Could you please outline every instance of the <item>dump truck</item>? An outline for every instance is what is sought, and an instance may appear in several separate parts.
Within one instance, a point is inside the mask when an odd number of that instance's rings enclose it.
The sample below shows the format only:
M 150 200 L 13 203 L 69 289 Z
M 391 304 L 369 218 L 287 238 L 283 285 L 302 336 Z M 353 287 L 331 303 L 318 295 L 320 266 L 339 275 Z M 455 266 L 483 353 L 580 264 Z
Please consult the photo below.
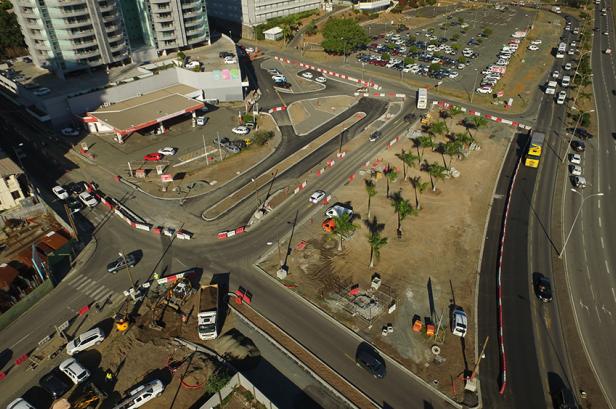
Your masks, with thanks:
M 198 313 L 198 334 L 200 339 L 205 340 L 211 340 L 216 339 L 218 335 L 217 328 L 217 320 L 219 296 L 219 289 L 217 284 L 210 284 L 200 286 Z

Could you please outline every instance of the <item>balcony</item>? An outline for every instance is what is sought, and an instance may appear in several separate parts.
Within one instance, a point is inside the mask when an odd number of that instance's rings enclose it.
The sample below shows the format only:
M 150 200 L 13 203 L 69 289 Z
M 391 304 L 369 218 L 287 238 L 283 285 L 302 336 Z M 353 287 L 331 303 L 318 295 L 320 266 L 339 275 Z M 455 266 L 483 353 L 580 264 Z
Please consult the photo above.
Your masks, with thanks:
M 93 45 L 97 45 L 97 41 L 96 38 L 92 38 L 84 40 L 83 40 L 79 42 L 72 42 L 72 46 L 75 50 L 83 48 L 92 47 Z
M 111 3 L 108 3 L 104 5 L 100 5 L 99 3 L 99 8 L 102 14 L 103 13 L 113 11 L 116 9 L 116 5 Z
M 183 17 L 186 19 L 193 17 L 199 17 L 203 15 L 203 12 L 200 10 L 196 10 L 192 11 L 184 12 Z
M 46 0 L 45 3 L 48 7 L 61 7 L 77 5 L 85 5 L 87 4 L 87 0 Z
M 109 13 L 105 15 L 102 16 L 103 21 L 106 22 L 112 22 L 117 21 L 120 17 L 118 12 L 116 10 L 115 12 Z
M 156 22 L 160 23 L 165 22 L 172 22 L 173 20 L 173 15 L 170 13 L 155 13 L 153 16 L 153 20 L 156 24 Z
M 100 52 L 97 47 L 94 49 L 78 51 L 74 51 L 75 58 L 84 59 L 97 56 L 100 56 Z
M 29 28 L 36 29 L 40 29 L 43 27 L 42 22 L 41 20 L 35 19 L 27 19 L 25 22 L 25 26 Z
M 120 27 L 116 24 L 105 24 L 104 26 L 106 33 L 114 32 L 115 31 L 120 30 Z
M 203 34 L 192 36 L 187 37 L 187 43 L 192 45 L 198 43 L 203 42 L 207 40 L 207 37 L 204 32 Z
M 170 3 L 170 0 L 150 0 L 150 3 L 153 4 L 166 4 Z
M 27 18 L 39 18 L 39 14 L 36 12 L 34 8 L 25 6 L 27 7 L 21 7 L 21 13 Z
M 167 25 L 169 26 L 164 26 L 160 24 L 155 24 L 155 30 L 158 32 L 170 31 L 174 31 L 174 26 L 171 24 Z
M 178 45 L 177 41 L 160 41 L 159 39 L 158 44 L 158 48 L 160 49 L 164 49 L 177 48 L 178 46 Z
M 57 28 L 74 28 L 86 26 L 91 27 L 92 25 L 89 18 L 85 19 L 78 19 L 72 20 L 64 19 L 64 21 L 60 23 L 53 25 Z
M 120 51 L 126 49 L 126 43 L 122 42 L 121 42 L 114 45 L 111 45 L 110 43 L 110 49 L 114 52 Z
M 119 41 L 124 40 L 124 36 L 121 32 L 110 35 L 108 35 L 107 38 L 110 43 Z
M 202 8 L 202 2 L 199 0 L 188 0 L 184 2 L 183 1 L 181 6 L 183 10 L 194 8 Z
M 69 30 L 56 30 L 56 38 L 63 40 L 73 40 L 93 35 L 95 31 L 91 28 L 86 29 L 73 31 Z
M 45 33 L 41 30 L 31 30 L 30 35 L 31 38 L 41 40 L 47 40 L 47 37 Z
M 68 7 L 55 8 L 49 7 L 49 13 L 50 17 L 55 18 L 77 17 L 78 16 L 89 16 L 89 12 L 87 7 L 82 7 L 78 8 Z
M 199 16 L 201 17 L 190 19 L 185 19 L 184 22 L 185 27 L 192 27 L 204 24 L 204 20 L 203 16 Z
M 17 0 L 16 3 L 16 4 L 21 6 L 32 7 L 35 5 L 33 1 L 31 0 Z

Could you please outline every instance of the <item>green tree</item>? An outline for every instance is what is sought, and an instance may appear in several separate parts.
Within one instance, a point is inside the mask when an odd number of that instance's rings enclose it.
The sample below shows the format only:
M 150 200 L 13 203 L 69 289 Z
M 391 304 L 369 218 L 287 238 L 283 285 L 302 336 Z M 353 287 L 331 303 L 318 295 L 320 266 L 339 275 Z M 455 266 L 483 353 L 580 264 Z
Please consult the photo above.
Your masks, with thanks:
M 403 61 L 403 62 L 405 66 L 408 65 L 414 64 L 417 61 L 412 57 L 405 57 Z
M 340 216 L 334 217 L 335 226 L 333 231 L 339 238 L 338 251 L 342 251 L 342 241 L 350 235 L 356 230 L 357 226 L 354 222 L 351 215 L 347 213 L 345 213 Z
M 10 58 L 26 54 L 26 45 L 18 23 L 16 15 L 11 10 L 13 7 L 10 1 L 2 0 L 0 3 L 0 57 L 5 58 Z
M 381 60 L 385 61 L 389 61 L 390 59 L 390 54 L 388 53 L 383 53 L 381 56 Z
M 402 148 L 401 152 L 396 154 L 396 157 L 401 160 L 401 161 L 403 165 L 403 179 L 405 180 L 407 179 L 406 172 L 406 167 L 413 167 L 415 166 L 415 162 L 419 160 L 419 157 L 409 152 L 407 152 L 403 149 Z
M 368 196 L 368 209 L 367 214 L 368 219 L 370 219 L 371 215 L 371 199 L 377 194 L 375 182 L 371 179 L 366 179 L 364 180 L 366 192 Z
M 487 125 L 488 122 L 486 118 L 479 116 L 473 116 L 471 119 L 473 126 L 478 132 L 480 128 L 486 125 Z
M 437 63 L 434 63 L 429 65 L 429 71 L 431 72 L 435 72 L 441 69 L 442 67 L 441 65 Z
M 210 394 L 214 394 L 221 390 L 229 381 L 231 379 L 231 375 L 228 370 L 223 367 L 218 369 L 208 378 L 205 390 L 207 392 Z
M 451 38 L 451 40 L 455 42 L 456 40 L 457 42 L 460 38 L 460 34 L 456 33 L 454 33 Z
M 458 157 L 462 154 L 463 146 L 461 142 L 457 140 L 447 142 L 444 146 L 444 153 L 449 156 L 449 162 L 447 166 L 446 167 L 448 170 L 451 169 L 451 166 L 454 155 Z
M 334 18 L 330 18 L 324 26 L 322 33 L 324 39 L 321 45 L 327 53 L 342 54 L 349 55 L 351 52 L 359 47 L 368 44 L 369 38 L 363 29 L 354 19 Z
M 379 260 L 380 256 L 380 249 L 388 243 L 388 239 L 386 237 L 382 237 L 380 231 L 371 231 L 368 236 L 368 241 L 371 249 L 370 258 L 370 268 L 374 267 L 374 263 L 375 259 Z
M 461 114 L 463 112 L 461 108 L 455 105 L 451 105 L 449 111 L 450 111 L 450 115 L 455 118 L 456 116 Z
M 410 181 L 414 189 L 416 202 L 416 209 L 419 210 L 421 209 L 420 196 L 424 192 L 428 185 L 428 183 L 427 182 L 423 182 L 421 176 L 418 175 L 411 178 Z
M 285 23 L 281 25 L 283 39 L 286 45 L 293 37 L 293 35 L 294 31 L 292 26 L 288 23 Z
M 423 158 L 423 155 L 425 148 L 430 147 L 430 148 L 434 146 L 433 141 L 431 136 L 422 135 L 417 138 L 413 140 L 418 153 L 419 161 L 421 162 Z M 421 152 L 420 150 L 421 147 Z
M 455 43 L 451 45 L 452 49 L 456 51 L 460 51 L 458 50 L 462 47 L 457 43 Z
M 426 168 L 429 174 L 432 187 L 432 191 L 436 191 L 437 183 L 436 185 L 437 180 L 444 180 L 446 172 L 446 167 L 442 166 L 435 162 L 427 165 Z
M 482 33 L 485 37 L 489 37 L 493 32 L 493 30 L 491 28 L 487 27 L 483 29 Z
M 456 61 L 459 63 L 464 64 L 466 64 L 468 61 L 466 57 L 462 56 L 461 56 L 459 57 L 458 57 Z
M 180 61 L 184 61 L 186 57 L 185 53 L 181 51 L 178 51 L 176 54 L 176 59 Z
M 398 176 L 398 175 L 394 168 L 392 167 L 388 164 L 386 168 L 384 168 L 383 173 L 386 178 L 387 187 L 386 190 L 386 197 L 389 197 L 390 186 L 390 182 L 393 182 Z
M 317 34 L 318 30 L 315 22 L 313 21 L 311 21 L 306 27 L 305 34 L 309 36 L 312 36 Z
M 430 134 L 434 135 L 435 136 L 444 134 L 447 130 L 447 126 L 445 122 L 443 121 L 438 121 L 431 124 L 430 123 L 429 130 Z
M 394 209 L 397 216 L 397 236 L 400 238 L 402 235 L 402 229 L 401 222 L 408 216 L 412 216 L 417 214 L 416 208 L 415 210 L 407 199 L 403 198 L 400 192 L 396 192 L 392 194 L 390 199 L 391 205 Z

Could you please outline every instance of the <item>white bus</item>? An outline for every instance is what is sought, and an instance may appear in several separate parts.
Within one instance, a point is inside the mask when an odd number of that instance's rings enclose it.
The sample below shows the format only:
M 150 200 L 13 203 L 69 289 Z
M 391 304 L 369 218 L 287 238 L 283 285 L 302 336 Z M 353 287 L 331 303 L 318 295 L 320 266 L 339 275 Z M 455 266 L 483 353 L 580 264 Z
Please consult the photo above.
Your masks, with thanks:
M 561 59 L 565 57 L 565 55 L 567 47 L 566 43 L 562 42 L 561 42 L 558 47 L 556 54 L 556 58 L 557 58 Z
M 425 88 L 419 88 L 417 91 L 417 108 L 420 109 L 426 109 L 428 101 L 427 96 L 427 89 Z

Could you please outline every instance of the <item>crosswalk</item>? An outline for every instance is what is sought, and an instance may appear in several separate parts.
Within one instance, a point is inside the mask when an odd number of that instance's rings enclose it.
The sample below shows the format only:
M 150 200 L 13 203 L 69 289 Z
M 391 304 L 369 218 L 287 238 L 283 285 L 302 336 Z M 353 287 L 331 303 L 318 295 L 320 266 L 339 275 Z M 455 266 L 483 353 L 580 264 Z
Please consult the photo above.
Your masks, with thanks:
M 114 303 L 124 298 L 123 294 L 110 289 L 104 285 L 91 278 L 79 274 L 78 276 L 69 278 L 67 284 L 77 291 L 90 297 L 94 302 L 102 304 L 105 300 L 109 299 L 106 303 Z

